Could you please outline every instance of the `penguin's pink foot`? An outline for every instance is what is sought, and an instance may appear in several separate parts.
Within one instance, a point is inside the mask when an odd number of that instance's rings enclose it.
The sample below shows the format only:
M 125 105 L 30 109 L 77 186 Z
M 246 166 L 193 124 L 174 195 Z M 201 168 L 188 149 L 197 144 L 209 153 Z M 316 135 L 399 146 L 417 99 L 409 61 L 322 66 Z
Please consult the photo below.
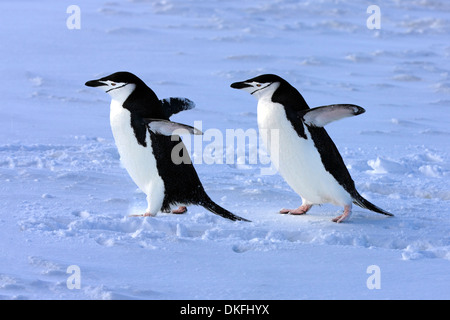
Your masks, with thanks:
M 309 209 L 313 206 L 311 205 L 303 205 L 295 209 L 284 209 L 284 208 L 280 210 L 280 213 L 283 214 L 300 215 L 304 214 L 309 211 Z
M 350 217 L 351 213 L 351 209 L 352 207 L 351 205 L 347 205 L 344 207 L 344 211 L 342 215 L 341 215 L 331 220 L 334 222 L 338 223 L 342 222 L 346 220 Z
M 185 206 L 179 206 L 178 209 L 172 210 L 172 213 L 175 214 L 182 214 L 186 212 L 187 212 L 187 207 Z

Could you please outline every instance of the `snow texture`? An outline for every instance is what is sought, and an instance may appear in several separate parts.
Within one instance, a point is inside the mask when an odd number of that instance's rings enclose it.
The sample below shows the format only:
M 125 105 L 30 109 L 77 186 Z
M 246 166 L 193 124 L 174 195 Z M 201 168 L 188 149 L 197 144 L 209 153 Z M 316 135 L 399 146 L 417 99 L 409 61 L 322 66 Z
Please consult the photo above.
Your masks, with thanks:
M 1 106 L 0 113 L 0 299 L 450 299 L 450 189 L 449 178 L 450 98 L 449 59 L 450 5 L 445 0 L 387 1 L 380 3 L 381 29 L 367 28 L 369 1 L 337 1 L 303 2 L 286 0 L 242 1 L 144 0 L 94 2 L 82 0 L 74 2 L 80 9 L 80 29 L 67 28 L 69 2 L 5 0 L 0 5 Z M 361 115 L 329 124 L 327 130 L 337 145 L 362 196 L 396 215 L 391 218 L 355 207 L 351 220 L 340 225 L 330 221 L 343 209 L 330 205 L 313 207 L 307 215 L 297 216 L 276 214 L 283 207 L 298 207 L 301 200 L 278 175 L 261 175 L 263 163 L 249 164 L 248 157 L 262 146 L 247 140 L 247 151 L 240 158 L 237 144 L 223 146 L 234 161 L 210 164 L 206 139 L 192 152 L 196 168 L 208 194 L 223 207 L 254 222 L 231 222 L 193 205 L 185 215 L 159 214 L 155 217 L 129 217 L 146 209 L 145 195 L 138 190 L 120 164 L 109 125 L 109 97 L 99 90 L 83 86 L 86 81 L 124 70 L 138 74 L 160 97 L 188 97 L 197 107 L 174 115 L 171 120 L 196 127 L 193 121 L 202 121 L 202 132 L 215 129 L 225 135 L 226 129 L 256 129 L 256 102 L 250 95 L 231 89 L 228 85 L 265 73 L 277 73 L 299 89 L 311 107 L 339 103 L 357 104 L 367 110 Z M 68 266 L 79 266 L 80 288 L 68 289 Z M 370 289 L 367 284 L 373 274 L 366 272 L 371 264 L 379 267 L 380 288 Z

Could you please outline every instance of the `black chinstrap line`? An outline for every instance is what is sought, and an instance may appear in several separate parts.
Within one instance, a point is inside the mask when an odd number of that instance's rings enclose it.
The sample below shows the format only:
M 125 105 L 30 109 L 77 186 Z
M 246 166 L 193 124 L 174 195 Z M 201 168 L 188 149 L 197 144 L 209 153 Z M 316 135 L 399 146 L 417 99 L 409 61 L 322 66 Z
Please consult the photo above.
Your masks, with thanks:
M 252 95 L 256 92 L 266 88 L 273 84 L 273 82 L 270 83 L 266 86 L 258 89 L 252 92 L 251 95 Z
M 107 93 L 113 90 L 121 88 L 129 84 L 130 83 L 125 83 L 124 85 L 117 87 L 112 88 L 106 91 L 106 93 Z

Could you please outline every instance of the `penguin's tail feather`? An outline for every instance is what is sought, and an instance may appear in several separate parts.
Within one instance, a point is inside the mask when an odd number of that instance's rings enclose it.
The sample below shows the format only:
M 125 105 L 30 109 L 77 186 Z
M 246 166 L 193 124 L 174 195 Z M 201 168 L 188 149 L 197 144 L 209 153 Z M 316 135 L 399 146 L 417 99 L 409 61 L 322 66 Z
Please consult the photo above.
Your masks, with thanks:
M 205 194 L 204 197 L 198 204 L 202 206 L 213 213 L 227 219 L 234 221 L 242 221 L 251 222 L 251 221 L 233 214 L 227 210 L 223 208 L 211 200 L 208 195 Z
M 353 203 L 363 208 L 382 214 L 389 216 L 394 216 L 393 214 L 386 211 L 373 204 L 364 198 L 357 192 L 353 195 Z

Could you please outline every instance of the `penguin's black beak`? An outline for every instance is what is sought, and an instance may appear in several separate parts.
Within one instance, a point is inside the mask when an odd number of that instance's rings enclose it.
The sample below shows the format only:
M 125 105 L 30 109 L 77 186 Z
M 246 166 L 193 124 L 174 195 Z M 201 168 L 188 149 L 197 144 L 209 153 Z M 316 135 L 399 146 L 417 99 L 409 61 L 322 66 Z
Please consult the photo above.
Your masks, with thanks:
M 101 82 L 98 80 L 90 80 L 92 81 L 88 81 L 84 84 L 87 86 L 92 87 L 97 87 L 106 85 L 105 83 Z
M 246 87 L 251 87 L 253 86 L 249 84 L 244 81 L 242 82 L 236 82 L 231 84 L 231 88 L 239 89 L 248 88 Z

